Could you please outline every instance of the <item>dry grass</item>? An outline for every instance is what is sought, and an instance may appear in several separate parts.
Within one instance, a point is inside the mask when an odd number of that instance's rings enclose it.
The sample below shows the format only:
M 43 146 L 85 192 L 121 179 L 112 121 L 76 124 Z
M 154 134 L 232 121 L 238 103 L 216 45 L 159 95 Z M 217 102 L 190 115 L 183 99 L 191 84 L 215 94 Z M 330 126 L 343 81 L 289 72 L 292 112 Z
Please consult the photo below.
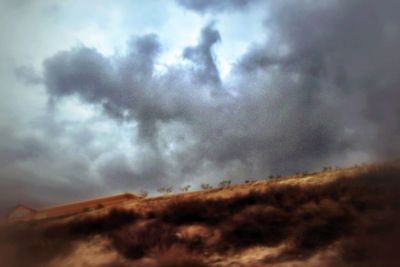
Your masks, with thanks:
M 395 266 L 399 259 L 395 249 L 399 235 L 400 193 L 400 169 L 398 165 L 380 165 L 349 172 L 337 172 L 335 178 L 325 183 L 288 183 L 282 182 L 272 183 L 263 190 L 249 191 L 245 194 L 237 194 L 233 197 L 215 199 L 198 197 L 170 199 L 165 205 L 146 214 L 140 214 L 130 210 L 113 210 L 108 214 L 97 217 L 88 217 L 66 223 L 43 225 L 12 225 L 2 239 L 15 245 L 17 255 L 24 255 L 24 266 L 35 266 L 47 261 L 56 255 L 68 253 L 71 242 L 87 239 L 94 235 L 100 235 L 110 240 L 111 247 L 126 259 L 133 260 L 161 255 L 157 266 L 207 266 L 198 258 L 184 254 L 162 254 L 177 246 L 192 254 L 202 255 L 211 251 L 226 255 L 256 246 L 275 246 L 286 244 L 285 249 L 278 254 L 264 259 L 266 264 L 274 264 L 291 260 L 305 260 L 327 249 L 337 249 L 342 261 L 351 266 L 361 266 L 367 262 L 378 262 L 385 260 L 385 266 Z M 182 239 L 177 234 L 178 230 L 191 225 L 200 225 L 205 229 L 209 229 L 210 236 L 198 236 Z M 35 256 L 31 253 L 35 247 Z

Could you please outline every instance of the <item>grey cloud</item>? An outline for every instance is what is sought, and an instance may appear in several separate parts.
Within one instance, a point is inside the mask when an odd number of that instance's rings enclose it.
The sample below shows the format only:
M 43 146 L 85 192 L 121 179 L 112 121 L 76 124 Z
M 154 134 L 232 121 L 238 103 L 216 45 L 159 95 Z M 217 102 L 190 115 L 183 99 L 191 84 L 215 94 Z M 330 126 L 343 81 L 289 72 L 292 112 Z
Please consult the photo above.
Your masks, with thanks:
M 40 136 L 15 129 L 1 127 L 2 139 L 0 145 L 0 185 L 1 189 L 0 202 L 0 216 L 4 215 L 7 210 L 18 203 L 24 203 L 38 208 L 43 206 L 71 201 L 81 198 L 85 198 L 91 195 L 94 196 L 102 192 L 102 188 L 97 185 L 95 181 L 88 179 L 88 165 L 85 161 L 84 156 L 75 149 L 71 149 L 69 145 L 64 146 L 49 136 Z
M 57 98 L 72 95 L 76 95 L 86 102 L 103 106 L 106 113 L 112 117 L 122 120 L 133 116 L 137 117 L 148 116 L 148 105 L 152 105 L 147 99 L 151 93 L 148 88 L 152 86 L 150 82 L 153 74 L 154 61 L 160 50 L 160 46 L 155 35 L 151 34 L 139 38 L 135 38 L 129 42 L 128 52 L 125 57 L 106 58 L 95 50 L 85 47 L 76 47 L 68 51 L 61 52 L 50 58 L 44 63 L 45 73 L 45 82 L 47 90 L 53 101 Z M 142 136 L 144 137 L 152 132 L 145 130 L 153 127 L 154 122 L 150 120 L 143 119 L 141 127 Z
M 369 151 L 382 157 L 392 157 L 398 155 L 399 145 L 398 133 L 400 125 L 395 119 L 399 106 L 391 100 L 400 97 L 398 89 L 400 64 L 396 47 L 400 44 L 400 38 L 398 25 L 399 20 L 394 11 L 400 7 L 398 1 L 386 0 L 381 2 L 371 1 L 334 1 L 315 4 L 302 1 L 289 1 L 271 2 L 271 15 L 265 23 L 271 30 L 271 42 L 263 46 L 254 48 L 245 55 L 237 67 L 241 71 L 251 72 L 260 71 L 268 73 L 277 68 L 288 75 L 294 75 L 303 80 L 304 90 L 303 95 L 315 86 L 313 94 L 327 95 L 326 101 L 335 108 L 333 119 L 340 122 L 340 126 L 353 134 L 351 141 L 352 145 Z M 392 141 L 382 143 L 381 138 Z M 305 102 L 305 106 L 314 104 Z M 339 138 L 345 138 L 342 133 Z
M 183 52 L 183 57 L 192 61 L 195 65 L 195 76 L 200 82 L 205 83 L 213 83 L 219 85 L 221 81 L 220 79 L 218 70 L 215 62 L 212 47 L 218 42 L 222 40 L 218 31 L 214 29 L 214 23 L 209 23 L 206 27 L 202 29 L 201 35 L 199 43 L 196 47 L 190 47 L 186 48 Z
M 355 163 L 359 154 L 371 159 L 388 159 L 399 156 L 400 148 L 399 97 L 400 73 L 400 33 L 399 2 L 394 0 L 374 1 L 323 1 L 317 2 L 284 0 L 269 2 L 269 14 L 264 24 L 270 33 L 268 40 L 253 46 L 238 61 L 233 72 L 225 81 L 220 79 L 212 51 L 213 46 L 223 38 L 211 23 L 202 30 L 197 46 L 184 49 L 182 56 L 193 63 L 189 68 L 185 65 L 171 66 L 163 73 L 155 73 L 154 68 L 162 48 L 154 34 L 132 39 L 127 53 L 107 57 L 94 50 L 83 46 L 59 53 L 46 60 L 44 66 L 44 80 L 48 95 L 56 105 L 60 99 L 76 95 L 84 102 L 102 107 L 104 112 L 121 123 L 132 122 L 138 126 L 132 133 L 132 144 L 137 150 L 132 157 L 118 156 L 103 159 L 96 169 L 108 188 L 137 187 L 147 188 L 170 184 L 175 185 L 190 181 L 215 183 L 221 178 L 244 179 L 316 169 L 328 164 L 343 165 Z M 181 0 L 181 4 L 197 3 L 199 11 L 222 11 L 228 8 L 202 7 L 200 2 Z M 236 1 L 229 8 L 242 7 Z M 81 171 L 73 176 L 86 174 L 83 166 Z M 225 94 L 212 94 L 219 90 Z
M 203 79 L 210 78 L 214 82 L 219 82 L 218 72 L 212 57 L 211 46 L 219 40 L 219 34 L 209 24 L 202 32 L 199 46 L 185 50 L 196 65 L 200 65 L 194 76 L 188 71 L 171 69 L 166 76 L 156 78 L 153 74 L 155 61 L 161 48 L 156 36 L 152 34 L 132 39 L 129 43 L 129 49 L 125 55 L 106 58 L 93 49 L 85 47 L 76 47 L 68 51 L 61 52 L 46 60 L 44 64 L 45 85 L 52 102 L 56 102 L 60 98 L 72 95 L 76 95 L 86 102 L 102 106 L 105 112 L 112 117 L 121 120 L 135 119 L 139 124 L 139 136 L 144 140 L 152 139 L 156 135 L 158 122 L 173 120 L 177 119 L 182 120 L 188 119 L 192 114 L 191 110 L 197 105 L 193 103 L 193 95 L 187 87 L 187 83 L 181 81 L 186 75 L 188 82 L 207 82 Z
M 237 172 L 260 177 L 278 173 L 282 174 L 318 168 L 326 164 L 345 164 L 346 155 L 360 151 L 365 152 L 373 157 L 389 157 L 397 152 L 399 147 L 378 142 L 371 137 L 377 133 L 397 141 L 395 133 L 399 127 L 394 121 L 390 123 L 385 117 L 393 117 L 399 106 L 391 101 L 388 108 L 375 102 L 376 94 L 388 102 L 397 95 L 393 87 L 380 85 L 388 76 L 396 84 L 396 75 L 390 73 L 400 68 L 394 60 L 393 70 L 388 69 L 389 51 L 395 51 L 395 46 L 384 40 L 382 26 L 397 20 L 391 12 L 396 2 L 353 2 L 335 1 L 331 3 L 312 4 L 306 1 L 269 2 L 270 14 L 264 25 L 272 31 L 268 42 L 253 47 L 239 60 L 232 75 L 236 75 L 234 83 L 225 84 L 221 82 L 212 52 L 212 46 L 222 39 L 212 22 L 203 28 L 197 46 L 184 49 L 182 56 L 193 62 L 194 68 L 171 68 L 162 76 L 154 76 L 151 70 L 137 75 L 135 71 L 135 63 L 122 64 L 104 74 L 105 67 L 98 67 L 99 81 L 104 80 L 91 92 L 121 114 L 129 114 L 127 118 L 139 122 L 139 136 L 144 136 L 151 142 L 143 157 L 159 152 L 162 167 L 161 173 L 173 181 L 172 170 L 180 177 L 189 177 L 208 164 L 223 170 L 227 166 L 233 166 Z M 189 134 L 180 143 L 181 149 L 164 156 L 159 142 L 165 139 L 160 129 L 176 122 L 182 123 Z M 126 55 L 120 62 L 141 62 L 145 69 L 152 69 L 156 55 L 144 50 Z M 82 89 L 89 74 L 77 80 L 78 94 L 89 102 L 94 103 Z M 378 65 L 366 67 L 366 54 L 375 59 Z M 101 60 L 111 66 L 113 59 L 98 56 Z M 393 41 L 398 41 L 396 31 L 392 29 L 390 35 Z M 369 107 L 377 110 L 379 115 L 371 116 Z M 62 73 L 56 72 L 54 76 L 68 80 Z M 212 94 L 217 89 L 227 93 L 219 95 Z M 375 86 L 367 80 L 374 76 Z M 65 60 L 69 60 L 73 56 L 66 53 Z M 369 15 L 374 15 L 374 22 L 369 21 Z M 51 84 L 47 84 L 48 90 L 52 94 Z M 55 57 L 51 61 L 62 62 Z M 133 51 L 139 51 L 136 44 Z M 47 73 L 51 80 L 53 73 Z M 388 49 L 380 49 L 383 44 Z M 369 29 L 361 26 L 370 25 Z M 232 168 L 226 173 L 233 173 Z
M 22 82 L 27 84 L 31 84 L 36 85 L 41 83 L 43 81 L 42 80 L 41 76 L 37 73 L 35 71 L 32 67 L 25 66 L 21 66 L 14 69 L 14 73 L 17 79 Z
M 42 156 L 48 154 L 49 149 L 46 144 L 42 142 L 38 139 L 33 137 L 26 137 L 21 140 L 15 137 L 15 132 L 5 128 L 1 129 L 2 134 L 2 138 L 5 142 L 0 143 L 0 152 L 1 150 L 0 159 L 0 167 L 5 168 L 14 162 L 18 161 L 22 161 L 29 160 L 38 156 Z
M 66 52 L 61 52 L 46 61 L 44 65 L 45 69 L 45 83 L 49 94 L 53 97 L 60 97 L 77 94 L 86 101 L 90 102 L 101 103 L 102 100 L 106 100 L 107 94 L 116 94 L 112 90 L 114 81 L 110 78 L 112 70 L 110 63 L 103 56 L 93 49 L 82 47 L 78 47 Z
M 218 12 L 228 10 L 242 9 L 247 7 L 251 4 L 260 1 L 258 0 L 204 0 L 177 0 L 177 3 L 186 8 L 200 13 L 211 12 Z
M 128 188 L 136 191 L 145 190 L 151 191 L 156 189 L 161 186 L 167 183 L 162 179 L 167 177 L 166 168 L 164 160 L 151 150 L 148 150 L 145 155 L 135 162 L 130 161 L 128 157 L 124 155 L 114 155 L 99 164 L 97 168 L 100 176 L 103 177 L 103 181 L 109 188 L 113 188 L 113 190 L 124 191 Z M 172 178 L 170 178 L 167 184 L 173 183 Z

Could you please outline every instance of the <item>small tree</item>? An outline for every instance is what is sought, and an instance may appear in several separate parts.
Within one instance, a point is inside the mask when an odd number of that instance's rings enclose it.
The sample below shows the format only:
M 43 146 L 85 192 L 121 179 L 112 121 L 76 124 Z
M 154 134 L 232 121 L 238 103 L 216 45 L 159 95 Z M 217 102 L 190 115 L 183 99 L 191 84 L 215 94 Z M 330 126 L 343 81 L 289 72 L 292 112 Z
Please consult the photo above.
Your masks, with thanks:
M 160 193 L 164 194 L 168 194 L 172 192 L 172 187 L 160 187 L 157 191 Z
M 180 191 L 185 192 L 189 191 L 189 190 L 191 187 L 191 185 L 187 185 L 182 187 L 181 186 Z
M 213 188 L 212 187 L 210 184 L 206 183 L 207 184 L 203 184 L 199 185 L 201 186 L 201 189 L 206 190 Z
M 172 192 L 173 191 L 172 187 L 166 187 L 165 193 L 168 194 Z
M 231 185 L 231 180 L 223 180 L 219 183 L 219 187 L 223 188 L 226 187 L 227 187 Z
M 324 173 L 325 172 L 333 170 L 332 169 L 332 167 L 331 166 L 327 166 L 323 168 Z

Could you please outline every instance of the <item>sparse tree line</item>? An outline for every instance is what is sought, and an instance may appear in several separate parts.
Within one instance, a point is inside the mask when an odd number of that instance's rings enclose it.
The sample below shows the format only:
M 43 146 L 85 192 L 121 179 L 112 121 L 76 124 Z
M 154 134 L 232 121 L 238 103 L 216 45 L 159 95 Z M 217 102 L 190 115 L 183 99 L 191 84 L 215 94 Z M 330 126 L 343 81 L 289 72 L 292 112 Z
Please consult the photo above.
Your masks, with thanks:
M 232 181 L 228 179 L 223 179 L 215 186 L 208 183 L 204 183 L 200 184 L 200 190 L 208 190 L 216 188 L 226 188 L 232 185 Z M 164 186 L 157 189 L 157 192 L 162 194 L 167 195 L 175 191 L 172 186 Z M 319 172 L 309 172 L 306 171 L 302 172 L 295 172 L 294 176 L 299 178 L 311 175 L 317 174 Z M 341 168 L 337 166 L 331 167 L 333 166 L 324 166 L 320 172 L 328 172 L 338 170 Z M 192 187 L 190 184 L 179 187 L 179 192 L 189 192 Z M 250 184 L 255 182 L 260 179 L 247 179 L 243 182 L 246 184 Z M 267 179 L 278 179 L 282 177 L 281 175 L 269 175 Z M 143 190 L 138 194 L 144 197 L 147 197 L 149 193 L 145 190 Z M 358 168 L 362 166 L 366 166 L 366 163 L 359 164 L 361 165 L 355 164 L 352 168 Z
M 157 189 L 157 192 L 162 194 L 167 195 L 173 192 L 174 190 L 172 186 L 164 186 Z M 228 187 L 232 184 L 231 180 L 226 179 L 221 181 L 220 181 L 216 187 L 215 188 L 224 188 Z M 200 185 L 200 189 L 203 190 L 209 190 L 214 188 L 215 187 L 214 186 L 208 183 L 203 183 L 201 184 Z M 192 185 L 188 184 L 187 185 L 181 186 L 179 189 L 180 192 L 189 192 L 192 187 Z M 138 194 L 143 197 L 147 197 L 149 193 L 149 192 L 145 190 L 141 190 Z

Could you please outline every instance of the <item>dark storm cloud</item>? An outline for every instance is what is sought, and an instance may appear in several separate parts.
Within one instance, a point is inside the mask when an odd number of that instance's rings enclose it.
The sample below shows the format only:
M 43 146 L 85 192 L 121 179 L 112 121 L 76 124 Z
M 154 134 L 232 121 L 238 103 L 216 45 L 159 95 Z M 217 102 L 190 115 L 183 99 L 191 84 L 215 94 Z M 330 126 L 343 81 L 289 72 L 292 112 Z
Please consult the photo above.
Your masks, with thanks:
M 0 162 L 2 169 L 8 165 L 16 161 L 22 161 L 31 159 L 40 155 L 42 156 L 48 154 L 48 147 L 42 142 L 36 138 L 32 137 L 23 138 L 22 140 L 15 137 L 15 133 L 6 129 L 1 129 L 3 139 L 9 141 L 0 143 L 0 151 L 2 152 L 0 155 Z
M 211 11 L 212 12 L 216 12 L 228 10 L 242 9 L 247 7 L 251 4 L 255 2 L 258 2 L 260 0 L 210 0 L 206 1 L 202 0 L 177 0 L 177 3 L 183 6 L 184 7 L 200 13 L 203 13 Z
M 136 99 L 134 93 L 139 90 L 142 82 L 149 80 L 152 76 L 154 60 L 159 51 L 160 47 L 156 37 L 152 34 L 130 40 L 127 55 L 122 58 L 106 58 L 94 49 L 88 48 L 83 46 L 74 48 L 69 51 L 61 52 L 49 59 L 44 63 L 46 80 L 45 81 L 46 87 L 52 97 L 61 97 L 76 94 L 86 101 L 92 103 L 106 104 L 108 102 L 116 102 L 121 109 L 125 109 L 127 104 L 126 98 Z M 121 91 L 123 88 L 118 87 L 122 81 L 132 86 L 131 90 Z
M 393 156 L 398 150 L 398 123 L 395 119 L 399 104 L 394 103 L 397 93 L 399 63 L 395 48 L 400 40 L 397 27 L 398 18 L 393 11 L 399 5 L 394 1 L 374 2 L 357 1 L 351 3 L 336 1 L 314 4 L 304 1 L 272 1 L 269 6 L 270 13 L 264 25 L 271 30 L 271 41 L 251 48 L 235 66 L 236 84 L 222 85 L 227 94 L 222 96 L 207 95 L 207 90 L 212 91 L 204 82 L 214 82 L 215 86 L 221 86 L 219 77 L 211 49 L 221 38 L 213 23 L 209 24 L 202 30 L 198 46 L 184 49 L 183 56 L 193 62 L 197 71 L 189 69 L 171 69 L 160 78 L 151 74 L 156 55 L 133 46 L 133 52 L 120 61 L 139 62 L 143 69 L 139 75 L 134 63 L 128 67 L 112 68 L 111 58 L 104 58 L 95 51 L 80 48 L 80 60 L 88 58 L 85 62 L 91 62 L 92 67 L 65 63 L 74 61 L 75 50 L 64 52 L 62 61 L 56 56 L 47 61 L 47 81 L 59 80 L 67 82 L 56 87 L 50 82 L 46 83 L 51 96 L 56 92 L 69 92 L 68 82 L 73 81 L 74 91 L 89 102 L 103 102 L 115 108 L 119 114 L 127 114 L 141 125 L 140 133 L 157 143 L 160 125 L 178 121 L 190 128 L 193 135 L 189 137 L 191 147 L 171 156 L 183 164 L 179 173 L 194 172 L 203 162 L 210 162 L 218 169 L 237 161 L 239 169 L 253 166 L 249 175 L 266 175 L 269 171 L 284 173 L 319 167 L 330 162 L 340 162 L 341 156 L 354 151 L 362 151 L 374 156 Z M 78 78 L 59 71 L 52 64 L 76 70 Z M 377 134 L 393 140 L 390 145 L 372 138 Z M 185 155 L 190 154 L 191 162 L 185 161 Z M 190 84 L 194 77 L 199 83 Z M 236 92 L 235 97 L 228 92 Z M 182 87 L 192 88 L 184 91 Z M 372 59 L 375 64 L 368 64 Z
M 24 133 L 16 129 L 1 127 L 2 138 L 0 145 L 0 186 L 1 190 L 0 201 L 0 216 L 4 215 L 11 207 L 19 203 L 24 203 L 39 208 L 51 204 L 61 203 L 78 199 L 84 198 L 90 195 L 95 195 L 102 191 L 102 187 L 87 179 L 88 175 L 88 164 L 76 148 L 73 151 L 72 155 L 65 149 L 61 150 L 62 144 L 50 138 L 50 136 L 40 136 L 30 133 Z M 65 136 L 60 136 L 62 140 Z
M 162 186 L 169 185 L 162 179 L 168 176 L 165 170 L 165 163 L 162 158 L 148 150 L 144 159 L 132 164 L 126 156 L 120 155 L 115 156 L 100 164 L 98 169 L 99 173 L 104 179 L 105 184 L 111 188 L 120 192 L 124 191 L 128 188 L 135 188 L 136 191 L 143 190 L 154 190 Z
M 398 135 L 400 124 L 395 118 L 400 106 L 392 100 L 400 97 L 398 88 L 400 65 L 399 61 L 400 57 L 395 48 L 400 44 L 399 19 L 394 11 L 400 7 L 400 2 L 391 0 L 379 1 L 331 1 L 311 4 L 303 1 L 288 1 L 270 2 L 271 16 L 264 22 L 271 31 L 270 42 L 264 46 L 253 49 L 244 57 L 238 67 L 248 72 L 257 71 L 270 72 L 273 67 L 288 75 L 295 75 L 302 80 L 302 95 L 316 96 L 320 94 L 326 95 L 326 99 L 319 100 L 331 102 L 335 109 L 333 119 L 341 123 L 342 129 L 337 137 L 344 138 L 345 130 L 354 134 L 350 140 L 353 145 L 383 157 L 397 156 L 400 147 Z M 306 108 L 315 107 L 313 103 L 305 102 L 302 106 Z M 381 138 L 392 141 L 382 143 Z
M 132 39 L 129 43 L 127 54 L 123 57 L 106 58 L 93 49 L 85 47 L 77 47 L 69 51 L 61 52 L 49 59 L 45 63 L 45 82 L 47 90 L 53 101 L 57 98 L 72 95 L 77 95 L 83 100 L 89 103 L 101 105 L 107 114 L 115 118 L 124 120 L 128 117 L 135 116 L 141 124 L 140 126 L 141 136 L 144 138 L 152 134 L 154 126 L 153 113 L 158 113 L 156 105 L 147 100 L 149 97 L 148 87 L 152 87 L 151 80 L 153 72 L 154 62 L 160 50 L 160 46 L 155 35 L 152 34 Z M 155 109 L 150 110 L 153 105 Z
M 119 122 L 132 122 L 138 126 L 132 133 L 132 145 L 139 151 L 131 158 L 119 155 L 103 159 L 96 170 L 110 189 L 123 188 L 134 190 L 193 181 L 199 182 L 198 177 L 212 183 L 221 178 L 242 179 L 316 169 L 329 164 L 350 164 L 363 159 L 386 159 L 397 157 L 400 151 L 400 103 L 400 56 L 399 1 L 391 0 L 319 1 L 284 0 L 268 2 L 268 14 L 264 21 L 268 36 L 267 41 L 250 46 L 249 50 L 239 58 L 231 74 L 224 81 L 220 78 L 213 50 L 215 44 L 224 40 L 214 24 L 207 24 L 200 33 L 198 44 L 184 49 L 182 56 L 192 64 L 170 66 L 162 72 L 155 71 L 162 46 L 154 34 L 131 39 L 126 52 L 106 57 L 94 49 L 82 46 L 58 53 L 45 61 L 43 78 L 51 103 L 56 104 L 63 98 L 77 96 L 85 103 L 101 107 L 105 114 Z M 182 6 L 204 13 L 236 9 L 240 11 L 251 3 L 265 9 L 265 1 L 178 1 Z M 51 146 L 41 146 L 39 141 L 20 142 L 22 148 L 2 147 L 2 162 L 31 157 L 39 151 L 52 151 Z M 85 176 L 89 172 L 90 158 L 81 165 L 78 172 L 69 175 L 66 169 L 54 169 L 69 177 Z M 76 162 L 71 159 L 67 166 L 75 166 Z
M 218 70 L 215 62 L 213 53 L 212 49 L 215 44 L 222 40 L 218 31 L 214 29 L 214 23 L 211 23 L 204 28 L 203 28 L 199 42 L 199 44 L 195 47 L 190 47 L 186 48 L 183 52 L 183 57 L 193 62 L 195 66 L 195 77 L 203 83 L 213 83 L 219 85 L 221 81 L 220 79 Z
M 86 101 L 94 103 L 99 103 L 110 95 L 112 98 L 115 93 L 113 90 L 112 82 L 110 75 L 112 70 L 109 62 L 103 56 L 93 49 L 83 47 L 79 47 L 71 50 L 72 51 L 57 53 L 52 59 L 45 62 L 45 67 L 46 87 L 52 97 L 60 97 L 77 94 Z

